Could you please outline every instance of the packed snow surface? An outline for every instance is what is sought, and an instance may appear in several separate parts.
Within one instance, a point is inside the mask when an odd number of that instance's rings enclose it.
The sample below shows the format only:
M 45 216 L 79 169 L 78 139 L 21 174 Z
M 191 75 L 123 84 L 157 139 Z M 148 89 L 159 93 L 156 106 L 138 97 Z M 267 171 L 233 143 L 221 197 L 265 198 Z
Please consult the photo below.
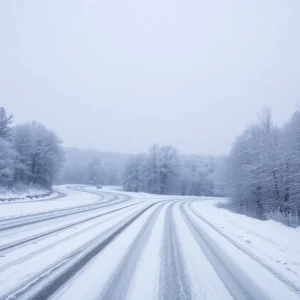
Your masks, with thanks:
M 164 196 L 123 192 L 120 188 L 112 187 L 97 189 L 96 187 L 74 186 L 55 186 L 56 196 L 48 199 L 10 203 L 0 203 L 0 299 L 94 299 L 167 300 L 210 299 L 214 300 L 249 299 L 262 299 L 295 300 L 300 298 L 300 229 L 289 228 L 273 221 L 259 221 L 219 208 L 217 204 L 228 200 L 198 197 Z

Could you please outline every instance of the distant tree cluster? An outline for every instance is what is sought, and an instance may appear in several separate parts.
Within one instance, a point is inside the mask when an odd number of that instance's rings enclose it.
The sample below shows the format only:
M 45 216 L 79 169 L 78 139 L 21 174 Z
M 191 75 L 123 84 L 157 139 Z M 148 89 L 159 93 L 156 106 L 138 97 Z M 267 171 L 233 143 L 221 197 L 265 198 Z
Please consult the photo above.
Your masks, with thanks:
M 167 194 L 207 196 L 211 196 L 215 195 L 214 186 L 214 175 L 216 164 L 216 158 L 199 156 L 180 156 L 178 150 L 171 146 L 166 146 L 160 147 L 155 143 L 149 150 L 148 154 L 141 154 L 135 155 L 129 158 L 125 166 L 123 173 L 123 183 L 124 187 L 127 191 L 140 192 L 146 192 L 156 194 Z
M 69 183 L 78 184 L 99 185 L 97 184 L 106 185 L 120 185 L 120 178 L 119 174 L 123 164 L 123 155 L 118 153 L 105 153 L 90 149 L 88 150 L 73 148 L 65 148 L 65 152 L 66 160 L 63 170 L 60 177 L 60 183 L 69 184 Z
M 58 174 L 63 162 L 63 152 L 61 146 L 61 142 L 54 132 L 49 130 L 41 124 L 34 122 L 20 125 L 12 127 L 13 116 L 7 113 L 3 107 L 0 107 L 0 186 L 8 188 L 12 188 L 18 184 L 22 184 L 26 185 L 33 184 L 44 188 L 51 189 L 54 178 Z
M 62 183 L 85 184 L 93 185 L 102 184 L 110 184 L 110 183 L 107 177 L 107 172 L 105 168 L 98 157 L 92 157 L 86 162 L 75 162 L 66 166 L 65 167 L 61 179 Z
M 240 136 L 236 140 L 225 165 L 223 165 L 223 181 L 227 187 L 228 194 L 231 198 L 232 203 L 239 212 L 262 220 L 270 218 L 280 219 L 285 223 L 292 226 L 300 225 L 300 111 L 296 112 L 289 121 L 283 128 L 279 128 L 272 123 L 270 109 L 266 108 L 263 112 L 258 123 L 251 126 Z

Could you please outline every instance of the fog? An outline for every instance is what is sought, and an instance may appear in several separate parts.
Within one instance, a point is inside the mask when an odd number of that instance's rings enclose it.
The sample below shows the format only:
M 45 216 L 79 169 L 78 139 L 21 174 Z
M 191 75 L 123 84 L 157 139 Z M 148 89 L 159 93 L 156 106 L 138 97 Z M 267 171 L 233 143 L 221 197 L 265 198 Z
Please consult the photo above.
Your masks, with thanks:
M 81 1 L 77 0 L 41 1 L 8 1 L 0 1 L 0 105 L 14 113 L 16 123 L 32 120 L 38 120 L 57 132 L 67 146 L 134 153 L 147 150 L 151 143 L 172 144 L 184 153 L 215 154 L 227 153 L 236 136 L 250 123 L 255 120 L 260 109 L 266 104 L 272 107 L 274 120 L 280 125 L 287 121 L 300 102 L 300 2 L 295 0 L 279 1 L 203 1 L 198 0 L 178 1 L 174 0 L 130 1 Z

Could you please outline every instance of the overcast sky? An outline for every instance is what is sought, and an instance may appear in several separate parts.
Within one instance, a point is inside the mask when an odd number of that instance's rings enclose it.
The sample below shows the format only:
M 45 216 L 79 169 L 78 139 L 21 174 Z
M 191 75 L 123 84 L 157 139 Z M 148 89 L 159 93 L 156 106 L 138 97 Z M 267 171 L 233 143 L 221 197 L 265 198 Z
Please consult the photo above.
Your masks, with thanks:
M 279 124 L 285 123 L 300 102 L 300 0 L 290 0 L 215 1 L 201 0 L 84 0 L 0 0 L 0 104 L 15 115 L 15 123 L 31 120 L 38 120 L 57 132 L 68 146 L 125 152 L 145 151 L 151 143 L 172 144 L 185 153 L 221 154 L 228 152 L 235 137 L 242 132 L 246 125 L 256 120 L 257 114 L 266 103 L 272 107 L 275 121 Z

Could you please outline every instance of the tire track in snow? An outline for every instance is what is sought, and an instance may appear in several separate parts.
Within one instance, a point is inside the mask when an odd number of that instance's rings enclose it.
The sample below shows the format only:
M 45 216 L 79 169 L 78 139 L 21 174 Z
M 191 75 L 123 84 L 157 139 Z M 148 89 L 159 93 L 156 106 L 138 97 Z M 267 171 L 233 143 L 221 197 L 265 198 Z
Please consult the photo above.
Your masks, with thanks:
M 23 284 L 7 295 L 5 295 L 3 299 L 26 299 L 43 300 L 48 299 L 66 283 L 78 272 L 85 266 L 105 248 L 130 225 L 152 207 L 158 203 L 153 203 L 135 213 L 130 217 L 120 222 L 112 228 L 108 230 L 108 234 L 104 233 L 79 249 L 61 261 L 49 267 L 49 269 L 45 270 L 39 275 L 34 276 L 34 279 L 30 280 L 26 283 Z M 65 263 L 68 266 L 64 266 Z
M 18 228 L 50 220 L 64 218 L 72 215 L 81 214 L 89 211 L 93 211 L 99 209 L 110 207 L 114 205 L 126 202 L 127 200 L 122 200 L 122 201 L 106 204 L 100 203 L 85 205 L 84 206 L 65 209 L 59 210 L 61 211 L 39 213 L 39 214 L 34 215 L 23 216 L 12 218 L 5 220 L 3 220 L 0 222 L 5 224 L 0 227 L 0 232 Z
M 74 186 L 76 187 L 69 186 L 68 189 L 77 191 L 85 193 L 93 194 L 98 195 L 103 199 L 106 195 L 112 196 L 113 199 L 110 200 L 113 201 L 120 199 L 118 198 L 123 198 L 123 201 L 127 201 L 133 198 L 129 195 L 121 193 L 108 191 L 92 190 L 86 189 L 86 187 Z
M 256 262 L 272 274 L 279 280 L 287 286 L 294 292 L 295 292 L 300 295 L 300 285 L 297 285 L 288 279 L 282 274 L 277 272 L 274 269 L 264 262 L 257 256 L 249 251 L 244 247 L 229 236 L 222 232 L 218 227 L 214 225 L 210 222 L 193 208 L 191 204 L 193 203 L 189 203 L 188 206 L 191 212 L 203 222 L 207 224 L 209 226 L 215 231 L 223 237 L 230 243 L 233 245 L 245 254 L 250 258 Z
M 109 201 L 101 202 L 97 201 L 93 203 L 91 203 L 59 209 L 55 209 L 43 212 L 36 213 L 9 217 L 0 219 L 0 231 L 4 231 L 22 226 L 28 225 L 32 224 L 31 221 L 38 221 L 48 220 L 49 217 L 53 217 L 63 216 L 68 213 L 74 213 L 79 212 L 83 210 L 100 208 L 118 204 L 131 200 L 132 198 L 131 196 L 118 193 L 104 192 L 90 191 L 79 187 L 73 186 L 75 187 L 68 187 L 68 189 L 80 192 L 85 193 L 95 194 L 99 196 L 102 201 L 105 197 L 110 196 L 113 198 Z
M 178 234 L 176 231 L 176 225 L 174 221 L 173 211 L 172 213 L 173 208 L 176 203 L 171 203 L 167 209 L 165 217 L 164 236 L 162 245 L 161 250 L 161 270 L 160 279 L 159 300 L 188 300 L 192 299 L 191 288 L 188 276 L 184 266 L 184 261 L 178 238 Z
M 100 220 L 96 223 L 94 223 L 87 227 L 73 233 L 68 236 L 63 238 L 48 245 L 38 249 L 30 252 L 25 255 L 20 257 L 1 266 L 0 267 L 0 273 L 3 272 L 16 265 L 21 264 L 25 262 L 33 257 L 38 255 L 53 248 L 57 243 L 69 241 L 73 239 L 78 237 L 78 236 L 86 233 L 92 229 L 96 227 L 100 226 L 108 221 L 109 220 Z M 127 209 L 126 211 L 118 212 L 120 213 L 116 215 L 111 217 L 111 220 L 115 219 L 113 218 L 117 218 L 122 214 L 127 213 Z
M 153 229 L 155 223 L 160 212 L 162 208 L 167 203 L 163 203 L 158 206 L 152 213 L 149 218 L 146 222 L 140 229 L 138 234 L 131 245 L 126 254 L 119 265 L 109 281 L 108 282 L 104 290 L 100 295 L 99 299 L 106 300 L 125 299 L 129 289 L 131 281 L 134 277 L 134 273 L 139 260 L 148 242 Z
M 136 203 L 122 207 L 103 213 L 98 214 L 72 223 L 50 230 L 37 234 L 31 236 L 24 239 L 21 239 L 13 242 L 9 244 L 7 244 L 0 246 L 0 255 L 3 255 L 7 253 L 7 250 L 12 250 L 17 247 L 22 246 L 20 245 L 24 246 L 29 243 L 39 240 L 39 241 L 53 235 L 63 231 L 71 228 L 75 226 L 80 225 L 85 223 L 96 219 L 128 208 L 138 205 L 140 203 Z
M 231 295 L 236 300 L 270 300 L 269 296 L 254 283 L 251 280 L 240 266 L 238 266 L 234 260 L 222 250 L 222 247 L 217 244 L 201 226 L 190 218 L 187 211 L 182 207 L 187 203 L 182 203 L 180 206 L 180 210 L 183 217 L 195 240 L 208 260 Z

